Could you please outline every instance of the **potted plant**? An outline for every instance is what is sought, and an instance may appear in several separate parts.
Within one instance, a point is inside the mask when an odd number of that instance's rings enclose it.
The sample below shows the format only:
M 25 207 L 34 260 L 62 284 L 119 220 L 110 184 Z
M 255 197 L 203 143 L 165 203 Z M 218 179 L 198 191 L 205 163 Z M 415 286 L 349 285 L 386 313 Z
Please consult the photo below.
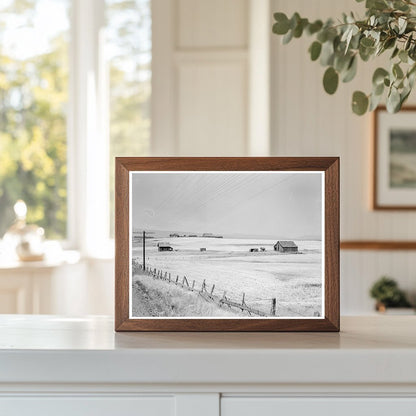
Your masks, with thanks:
M 398 286 L 397 282 L 393 279 L 386 276 L 383 276 L 378 280 L 374 283 L 370 290 L 370 296 L 376 300 L 376 310 L 380 312 L 386 312 L 387 308 L 411 308 L 411 305 L 407 299 L 405 294 Z
M 369 94 L 359 91 L 354 91 L 352 99 L 352 111 L 358 115 L 362 115 L 376 108 L 385 94 L 387 110 L 392 113 L 399 111 L 413 89 L 416 76 L 416 0 L 365 0 L 365 18 L 359 19 L 352 12 L 348 14 L 344 13 L 337 21 L 329 19 L 325 22 L 318 20 L 312 22 L 296 13 L 290 18 L 280 11 L 274 14 L 275 22 L 272 29 L 275 34 L 283 36 L 283 44 L 289 43 L 293 38 L 298 38 L 305 34 L 312 36 L 314 40 L 309 47 L 310 58 L 314 61 L 319 61 L 322 66 L 326 68 L 323 78 L 323 85 L 326 92 L 331 95 L 336 92 L 339 82 L 350 82 L 356 75 L 359 61 L 366 62 L 375 57 L 385 54 L 389 54 L 390 65 L 380 67 L 375 70 L 372 80 L 372 90 Z M 364 0 L 355 0 L 361 4 Z

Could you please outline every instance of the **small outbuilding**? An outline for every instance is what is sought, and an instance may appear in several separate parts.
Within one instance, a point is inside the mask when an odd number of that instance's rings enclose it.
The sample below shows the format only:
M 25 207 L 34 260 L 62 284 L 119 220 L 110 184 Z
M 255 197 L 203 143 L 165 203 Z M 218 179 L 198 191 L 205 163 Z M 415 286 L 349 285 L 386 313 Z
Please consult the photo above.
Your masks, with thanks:
M 157 244 L 158 250 L 159 251 L 173 251 L 173 249 L 170 245 L 169 243 L 164 242 L 160 242 Z
M 259 249 L 257 248 L 251 248 L 250 247 L 249 252 L 259 252 Z
M 297 253 L 298 251 L 298 246 L 292 241 L 277 241 L 277 242 L 274 246 L 274 250 L 277 251 L 287 253 Z
M 158 247 L 158 251 L 173 251 L 173 248 L 171 246 L 167 245 L 165 245 L 159 244 Z

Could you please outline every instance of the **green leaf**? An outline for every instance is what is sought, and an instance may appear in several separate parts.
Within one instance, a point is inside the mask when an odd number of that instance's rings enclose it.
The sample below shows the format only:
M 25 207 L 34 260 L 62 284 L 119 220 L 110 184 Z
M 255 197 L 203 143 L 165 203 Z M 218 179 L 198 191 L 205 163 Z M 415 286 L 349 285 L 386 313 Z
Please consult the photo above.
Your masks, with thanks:
M 407 19 L 402 16 L 398 18 L 398 22 L 399 34 L 403 34 L 405 32 L 407 25 Z
M 294 31 L 290 30 L 283 36 L 282 42 L 284 45 L 289 43 L 292 40 L 293 36 L 293 32 Z
M 383 44 L 384 49 L 388 49 L 393 47 L 396 43 L 396 38 L 394 37 L 390 37 L 392 38 L 387 38 L 385 42 Z
M 381 101 L 382 95 L 379 95 L 371 94 L 370 99 L 369 105 L 369 109 L 368 109 L 370 112 L 376 109 Z
M 381 85 L 379 84 L 384 84 L 384 80 L 389 74 L 389 72 L 383 68 L 377 68 L 374 72 L 372 79 L 372 82 L 374 86 Z
M 390 58 L 390 59 L 394 59 L 398 54 L 400 50 L 398 49 L 400 48 L 395 47 L 395 49 L 394 49 L 392 54 Z
M 303 31 L 307 26 L 308 24 L 308 20 L 306 19 L 299 19 L 294 29 L 293 30 L 293 36 L 296 38 L 302 37 Z
M 320 20 L 316 20 L 316 21 L 310 24 L 309 25 L 306 29 L 306 32 L 310 35 L 311 35 L 318 32 L 322 29 L 323 25 L 323 22 Z
M 373 87 L 373 95 L 380 96 L 383 94 L 385 87 L 384 83 L 374 86 Z
M 285 14 L 279 12 L 274 14 L 274 18 L 276 22 L 273 26 L 273 33 L 280 35 L 282 35 L 286 34 L 289 30 L 290 29 L 289 20 Z
M 311 60 L 314 61 L 318 59 L 320 55 L 322 49 L 322 45 L 320 42 L 316 41 L 314 41 L 311 45 L 309 49 Z
M 399 91 L 397 90 L 398 89 L 393 87 L 391 90 L 389 96 L 388 94 L 386 105 L 388 112 L 392 113 L 396 113 L 400 108 L 401 98 Z
M 408 54 L 406 50 L 400 50 L 399 55 L 398 53 L 399 58 L 403 63 L 407 63 L 408 61 Z
M 354 113 L 358 115 L 362 115 L 365 114 L 368 108 L 369 104 L 369 100 L 368 98 L 363 92 L 359 91 L 355 91 L 353 94 L 352 101 L 352 109 Z
M 334 63 L 333 65 L 336 71 L 340 72 L 340 73 L 347 69 L 350 63 L 351 59 L 351 54 L 346 55 L 338 53 L 336 53 L 334 59 Z
M 408 37 L 405 44 L 404 49 L 407 50 L 410 48 L 413 38 L 413 33 L 411 33 Z
M 375 40 L 369 37 L 363 37 L 360 42 L 360 46 L 361 45 L 366 48 L 370 48 L 374 47 L 375 43 Z
M 392 72 L 395 78 L 398 79 L 402 79 L 404 75 L 404 74 L 399 64 L 394 64 L 392 68 Z
M 350 82 L 355 76 L 357 72 L 357 61 L 356 56 L 353 56 L 350 61 L 347 71 L 344 74 L 342 80 L 345 83 Z
M 328 66 L 333 64 L 334 60 L 334 49 L 333 42 L 331 41 L 327 41 L 323 44 L 320 56 L 320 62 L 322 66 Z
M 323 85 L 326 92 L 331 95 L 335 93 L 337 89 L 339 80 L 339 76 L 338 74 L 333 67 L 328 67 L 324 74 L 323 81 Z
M 385 0 L 367 0 L 366 2 L 366 6 L 364 6 L 368 9 L 373 9 L 380 10 L 380 11 L 388 8 L 388 6 Z

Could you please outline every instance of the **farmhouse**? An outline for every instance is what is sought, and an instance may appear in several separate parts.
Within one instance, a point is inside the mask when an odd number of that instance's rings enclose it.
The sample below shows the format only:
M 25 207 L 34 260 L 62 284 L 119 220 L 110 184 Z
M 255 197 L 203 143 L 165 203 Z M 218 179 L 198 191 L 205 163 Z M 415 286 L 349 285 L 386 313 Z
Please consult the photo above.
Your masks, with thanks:
M 298 251 L 298 246 L 292 241 L 277 241 L 277 242 L 274 246 L 274 250 L 277 251 L 282 252 L 297 253 Z
M 175 233 L 173 233 L 169 235 L 171 238 L 175 238 L 173 237 L 177 238 L 180 237 L 179 234 Z

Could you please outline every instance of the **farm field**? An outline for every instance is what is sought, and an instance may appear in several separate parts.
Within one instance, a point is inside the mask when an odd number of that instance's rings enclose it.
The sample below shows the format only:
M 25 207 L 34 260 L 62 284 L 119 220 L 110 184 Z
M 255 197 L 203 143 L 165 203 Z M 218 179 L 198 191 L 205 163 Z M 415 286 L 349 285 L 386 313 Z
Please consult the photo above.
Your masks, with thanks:
M 225 290 L 228 298 L 240 303 L 244 292 L 245 302 L 252 307 L 268 312 L 270 310 L 271 298 L 277 298 L 276 317 L 309 317 L 320 316 L 322 312 L 322 250 L 320 241 L 295 241 L 299 248 L 299 253 L 281 253 L 274 251 L 273 246 L 277 240 L 216 238 L 190 237 L 175 237 L 173 238 L 154 238 L 146 240 L 146 266 L 158 269 L 171 274 L 173 278 L 186 276 L 189 282 L 195 281 L 195 288 L 201 287 L 205 278 L 209 290 L 215 283 L 215 293 L 221 296 Z M 132 258 L 142 265 L 142 242 L 138 235 L 133 237 Z M 168 243 L 174 250 L 159 252 L 157 246 L 159 242 Z M 151 277 L 140 276 L 140 284 L 152 286 Z M 158 282 L 158 291 L 170 290 L 167 282 Z M 267 251 L 249 252 L 250 249 L 264 247 Z M 133 282 L 137 281 L 138 276 L 133 276 Z M 206 251 L 201 253 L 200 249 L 205 247 Z M 197 295 L 186 293 L 187 296 Z

